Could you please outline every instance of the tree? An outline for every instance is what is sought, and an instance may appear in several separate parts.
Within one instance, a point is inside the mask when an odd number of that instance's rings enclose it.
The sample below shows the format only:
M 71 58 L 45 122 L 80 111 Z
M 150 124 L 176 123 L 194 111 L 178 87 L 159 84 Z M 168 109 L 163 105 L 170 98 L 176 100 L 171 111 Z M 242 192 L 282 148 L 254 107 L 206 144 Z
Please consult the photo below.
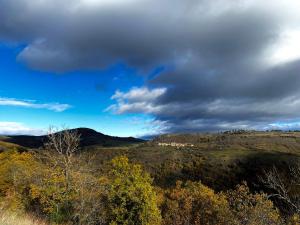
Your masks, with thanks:
M 65 128 L 61 129 L 63 130 L 59 130 L 56 128 L 50 127 L 48 133 L 48 140 L 45 144 L 45 148 L 51 153 L 47 156 L 55 156 L 53 157 L 48 157 L 56 160 L 56 162 L 55 163 L 63 169 L 64 174 L 66 182 L 66 188 L 68 189 L 70 185 L 70 174 L 71 172 L 74 155 L 75 153 L 79 151 L 80 139 L 80 134 L 75 130 L 69 130 Z M 59 157 L 56 157 L 56 154 L 52 154 L 54 150 L 57 153 Z
M 36 174 L 39 179 L 32 183 L 30 189 L 30 193 L 32 201 L 32 205 L 38 207 L 40 211 L 48 216 L 52 221 L 59 222 L 65 221 L 73 218 L 74 207 L 73 203 L 76 196 L 73 179 L 74 167 L 76 166 L 75 153 L 79 151 L 80 137 L 76 130 L 69 130 L 64 128 L 61 130 L 50 126 L 45 145 L 45 151 L 39 153 L 38 156 L 41 161 L 43 166 L 40 168 L 40 172 Z
M 189 181 L 185 183 L 179 181 L 176 183 L 176 187 L 170 190 L 166 191 L 165 195 L 165 199 L 162 205 L 162 209 L 163 223 L 165 225 L 223 225 L 234 224 L 234 219 L 233 221 L 232 215 L 229 209 L 228 203 L 224 195 L 215 193 L 213 190 L 207 187 L 199 182 L 193 182 Z
M 267 195 L 262 193 L 258 193 L 252 194 L 249 189 L 246 183 L 237 186 L 235 190 L 228 191 L 226 194 L 229 205 L 232 213 L 237 220 L 238 224 L 245 225 L 278 225 L 282 224 L 278 210 L 274 206 L 272 202 L 268 199 Z
M 300 208 L 300 164 L 296 164 L 296 165 L 288 167 L 287 171 L 282 170 L 280 171 L 274 166 L 271 170 L 265 171 L 263 176 L 259 178 L 263 184 L 268 190 L 270 192 L 269 197 L 273 199 L 281 210 L 286 216 L 291 217 L 292 220 L 296 220 L 296 217 L 299 222 Z
M 111 213 L 110 218 L 111 216 L 110 225 L 156 225 L 160 224 L 161 219 L 159 210 L 157 206 L 157 197 L 151 184 L 152 180 L 148 173 L 143 172 L 140 165 L 129 163 L 128 158 L 123 156 L 112 159 L 112 166 L 111 175 L 112 179 L 109 190 L 108 200 Z

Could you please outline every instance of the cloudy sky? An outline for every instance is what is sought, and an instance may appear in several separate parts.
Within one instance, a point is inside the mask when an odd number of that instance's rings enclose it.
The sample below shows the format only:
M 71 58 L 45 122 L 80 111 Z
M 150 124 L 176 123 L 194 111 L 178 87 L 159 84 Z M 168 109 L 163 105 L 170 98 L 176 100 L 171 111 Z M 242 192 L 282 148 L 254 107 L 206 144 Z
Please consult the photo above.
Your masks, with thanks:
M 66 124 L 70 127 L 89 127 L 108 134 L 124 136 L 139 136 L 170 132 L 187 132 L 218 131 L 232 129 L 300 129 L 300 0 L 275 0 L 271 1 L 251 0 L 62 0 L 0 0 L 0 134 L 41 133 L 50 125 Z

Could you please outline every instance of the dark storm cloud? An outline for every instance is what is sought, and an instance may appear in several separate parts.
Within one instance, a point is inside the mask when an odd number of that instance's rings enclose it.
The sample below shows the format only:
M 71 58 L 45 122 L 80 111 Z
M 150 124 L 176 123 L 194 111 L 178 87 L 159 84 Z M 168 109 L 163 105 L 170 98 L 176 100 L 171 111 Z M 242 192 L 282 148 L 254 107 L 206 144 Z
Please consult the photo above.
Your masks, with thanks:
M 28 0 L 0 0 L 0 39 L 5 42 L 10 42 L 26 45 L 17 58 L 32 68 L 43 71 L 64 72 L 81 69 L 105 68 L 119 62 L 138 69 L 143 73 L 162 65 L 166 68 L 164 72 L 147 82 L 144 87 L 134 88 L 127 92 L 118 92 L 112 97 L 117 103 L 108 108 L 118 113 L 145 113 L 153 115 L 157 124 L 161 124 L 163 131 L 174 132 L 187 131 L 220 130 L 232 128 L 248 128 L 263 129 L 276 122 L 297 119 L 300 108 L 300 73 L 300 61 L 283 54 L 283 60 L 274 59 L 274 52 L 281 47 L 283 33 L 293 31 L 299 31 L 300 21 L 298 14 L 300 5 L 297 0 L 282 1 L 278 0 L 267 3 L 257 0 L 186 0 L 162 0 L 158 1 L 148 0 L 69 0 L 65 1 L 47 0 L 35 2 Z
M 127 0 L 123 1 L 115 0 L 110 1 L 106 0 L 69 0 L 65 1 L 49 0 L 34 2 L 27 0 L 1 0 L 0 27 L 0 35 L 2 39 L 24 43 L 28 46 L 20 53 L 19 58 L 32 67 L 40 70 L 55 71 L 65 71 L 86 68 L 102 68 L 114 63 L 123 61 L 129 65 L 141 68 L 150 68 L 159 64 L 172 64 L 184 55 L 188 55 L 191 51 L 201 54 L 201 60 L 209 64 L 211 61 L 222 64 L 252 53 L 257 55 L 257 47 L 262 46 L 273 37 L 274 25 L 279 18 L 270 17 L 267 10 L 253 5 L 246 7 L 244 1 L 237 1 L 233 4 L 228 1 L 218 1 L 214 4 L 207 0 L 196 1 L 192 0 L 187 1 L 171 0 L 158 1 L 142 0 Z M 224 57 L 214 57 L 220 54 Z

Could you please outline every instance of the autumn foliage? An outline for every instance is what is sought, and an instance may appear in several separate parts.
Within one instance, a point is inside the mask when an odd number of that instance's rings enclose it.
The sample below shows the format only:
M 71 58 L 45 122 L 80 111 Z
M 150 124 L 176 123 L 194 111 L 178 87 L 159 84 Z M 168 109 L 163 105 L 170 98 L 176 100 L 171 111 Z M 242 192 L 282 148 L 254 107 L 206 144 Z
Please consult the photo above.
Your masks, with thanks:
M 152 186 L 152 180 L 148 173 L 143 172 L 141 166 L 136 164 L 130 164 L 127 157 L 119 157 L 112 160 L 111 181 L 109 187 L 108 204 L 110 211 L 111 220 L 110 224 L 115 225 L 119 224 L 130 225 L 140 224 L 141 225 L 159 225 L 161 221 L 160 213 L 157 204 L 157 198 Z
M 56 224 L 107 225 L 191 225 L 273 225 L 287 224 L 295 225 L 300 223 L 297 215 L 283 220 L 279 212 L 264 193 L 252 193 L 245 183 L 237 186 L 234 190 L 223 192 L 216 192 L 200 182 L 186 182 L 178 181 L 174 187 L 166 188 L 154 187 L 150 175 L 144 171 L 141 165 L 129 162 L 127 156 L 120 156 L 115 158 L 109 163 L 107 172 L 101 173 L 92 170 L 87 161 L 79 156 L 73 156 L 72 163 L 68 164 L 68 173 L 66 177 L 65 167 L 60 162 L 61 158 L 52 158 L 46 154 L 42 155 L 32 152 L 19 152 L 15 150 L 0 152 L 0 197 L 1 207 L 9 210 L 32 214 L 42 219 Z
M 176 187 L 173 189 L 166 191 L 165 198 L 164 202 L 162 206 L 162 211 L 164 220 L 164 224 L 182 225 L 189 224 L 201 225 L 202 224 L 231 224 L 232 219 L 229 207 L 225 195 L 221 194 L 217 194 L 211 189 L 205 186 L 199 182 L 186 182 L 188 183 L 177 182 Z

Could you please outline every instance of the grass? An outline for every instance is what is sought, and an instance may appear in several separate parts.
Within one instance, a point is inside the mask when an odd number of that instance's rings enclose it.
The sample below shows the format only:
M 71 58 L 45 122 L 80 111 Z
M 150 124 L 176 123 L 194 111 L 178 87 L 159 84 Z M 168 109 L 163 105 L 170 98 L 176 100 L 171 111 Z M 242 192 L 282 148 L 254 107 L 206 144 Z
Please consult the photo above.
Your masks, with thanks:
M 2 151 L 11 150 L 24 151 L 27 149 L 24 147 L 20 146 L 16 144 L 5 142 L 5 139 L 1 139 L 1 136 L 0 139 L 0 152 Z
M 48 225 L 47 223 L 41 220 L 33 218 L 33 217 L 26 215 L 21 215 L 19 214 L 6 212 L 2 210 L 2 212 L 0 209 L 0 224 L 3 225 Z

